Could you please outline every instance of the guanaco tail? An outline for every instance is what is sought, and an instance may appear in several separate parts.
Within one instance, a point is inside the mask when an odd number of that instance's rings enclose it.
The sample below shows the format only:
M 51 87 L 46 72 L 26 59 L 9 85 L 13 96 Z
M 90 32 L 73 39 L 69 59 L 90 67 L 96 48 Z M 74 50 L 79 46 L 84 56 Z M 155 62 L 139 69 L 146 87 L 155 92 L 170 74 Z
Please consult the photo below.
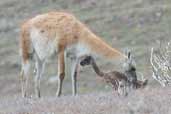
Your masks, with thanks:
M 52 55 L 55 54 L 57 55 L 58 69 L 58 87 L 56 95 L 60 96 L 62 92 L 62 88 L 63 80 L 65 76 L 65 53 L 72 53 L 72 62 L 72 90 L 74 96 L 76 92 L 76 78 L 74 75 L 74 70 L 76 66 L 76 62 L 78 58 L 86 54 L 93 56 L 97 55 L 102 56 L 108 59 L 125 58 L 127 57 L 116 49 L 113 48 L 102 40 L 101 38 L 97 36 L 92 32 L 82 23 L 78 20 L 71 14 L 64 12 L 50 12 L 44 14 L 38 15 L 30 19 L 23 24 L 21 28 L 20 47 L 20 52 L 22 60 L 21 76 L 22 92 L 22 96 L 26 98 L 26 93 L 28 82 L 29 72 L 30 66 L 30 62 L 33 58 L 35 61 L 36 74 L 35 79 L 35 91 L 37 96 L 40 97 L 40 80 L 43 73 L 46 60 Z

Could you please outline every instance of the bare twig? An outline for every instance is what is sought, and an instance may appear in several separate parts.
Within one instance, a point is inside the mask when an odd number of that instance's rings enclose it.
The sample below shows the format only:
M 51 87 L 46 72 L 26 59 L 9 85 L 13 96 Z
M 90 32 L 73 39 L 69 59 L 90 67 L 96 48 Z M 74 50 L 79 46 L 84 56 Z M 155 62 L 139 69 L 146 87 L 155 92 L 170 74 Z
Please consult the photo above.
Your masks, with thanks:
M 159 82 L 163 87 L 170 85 L 171 85 L 171 75 L 170 77 L 171 69 L 171 52 L 170 48 L 171 48 L 170 42 L 169 42 L 166 47 L 162 48 L 161 46 L 158 50 L 154 51 L 153 47 L 151 50 L 151 53 L 150 62 L 152 66 L 153 74 L 152 73 L 153 78 Z

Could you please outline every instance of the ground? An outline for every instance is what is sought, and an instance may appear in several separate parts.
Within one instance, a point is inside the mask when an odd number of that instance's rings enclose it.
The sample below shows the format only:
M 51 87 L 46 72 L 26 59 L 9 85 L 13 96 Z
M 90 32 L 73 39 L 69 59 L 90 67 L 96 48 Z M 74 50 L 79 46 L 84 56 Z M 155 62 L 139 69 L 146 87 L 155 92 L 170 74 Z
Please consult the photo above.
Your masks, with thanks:
M 132 91 L 127 97 L 119 96 L 117 94 L 110 92 L 105 92 L 107 93 L 102 92 L 86 94 L 79 95 L 74 97 L 70 96 L 64 96 L 60 98 L 51 97 L 47 97 L 39 99 L 33 99 L 13 98 L 9 98 L 11 99 L 1 101 L 0 108 L 0 113 L 6 114 L 170 114 L 171 112 L 171 92 L 170 88 L 157 88 L 153 89 L 151 88 L 147 88 L 142 90 Z
M 164 44 L 169 41 L 171 34 L 171 17 L 170 13 L 171 9 L 171 0 L 119 0 L 67 0 L 26 0 L 1 0 L 0 3 L 0 26 L 0 90 L 0 99 L 7 101 L 9 99 L 9 106 L 13 106 L 10 102 L 13 99 L 26 104 L 35 100 L 28 101 L 24 99 L 19 100 L 21 92 L 20 90 L 19 75 L 21 65 L 20 62 L 18 42 L 20 30 L 20 25 L 26 20 L 38 14 L 50 11 L 66 11 L 73 14 L 90 28 L 95 33 L 113 47 L 123 52 L 127 48 L 131 49 L 135 58 L 137 70 L 143 74 L 149 81 L 148 89 L 146 90 L 138 91 L 134 96 L 140 98 L 142 93 L 146 99 L 153 99 L 152 106 L 156 106 L 158 102 L 160 103 L 166 100 L 168 103 L 162 105 L 168 105 L 161 110 L 169 111 L 169 99 L 169 88 L 161 88 L 159 84 L 151 77 L 151 67 L 149 63 L 150 49 L 158 46 L 160 41 Z M 67 59 L 67 74 L 64 83 L 63 94 L 67 97 L 62 97 L 62 99 L 56 99 L 64 105 L 66 101 L 63 99 L 69 99 L 73 102 L 83 98 L 87 99 L 90 98 L 94 103 L 96 99 L 100 99 L 102 95 L 108 100 L 102 99 L 106 104 L 112 96 L 110 92 L 112 91 L 110 87 L 100 80 L 100 79 L 89 67 L 83 68 L 79 77 L 78 76 L 79 88 L 78 93 L 82 95 L 77 97 L 70 97 L 71 93 L 70 69 L 70 60 Z M 55 57 L 48 61 L 44 75 L 41 84 L 41 88 L 42 96 L 46 98 L 44 103 L 53 101 L 57 87 L 57 83 L 55 79 L 57 72 L 56 64 L 58 64 Z M 117 69 L 121 70 L 121 63 L 113 62 L 114 63 L 109 62 L 104 59 L 97 59 L 97 62 L 103 70 Z M 29 90 L 30 96 L 34 96 L 33 87 L 33 75 L 30 78 L 30 85 Z M 112 99 L 113 102 L 108 104 L 107 111 L 114 105 L 117 100 Z M 88 112 L 91 107 L 83 109 L 78 109 L 83 113 L 87 110 Z M 131 103 L 138 103 L 131 100 L 136 99 L 136 98 L 130 96 Z M 71 106 L 70 111 L 75 111 Z M 59 107 L 59 110 L 63 110 L 63 107 Z M 119 112 L 119 108 L 117 113 L 126 113 L 122 112 Z M 123 106 L 126 106 L 123 100 Z M 122 102 L 121 98 L 118 102 Z M 151 113 L 152 112 L 146 112 L 146 114 Z M 167 114 L 167 112 L 163 112 L 163 114 Z M 27 105 L 22 106 L 27 108 Z M 83 100 L 79 101 L 83 103 Z M 98 103 L 93 105 L 95 106 L 99 103 Z M 80 103 L 76 104 L 80 106 Z M 158 90 L 160 94 L 158 95 Z M 134 112 L 129 113 L 133 114 Z M 154 96 L 155 100 L 152 96 Z

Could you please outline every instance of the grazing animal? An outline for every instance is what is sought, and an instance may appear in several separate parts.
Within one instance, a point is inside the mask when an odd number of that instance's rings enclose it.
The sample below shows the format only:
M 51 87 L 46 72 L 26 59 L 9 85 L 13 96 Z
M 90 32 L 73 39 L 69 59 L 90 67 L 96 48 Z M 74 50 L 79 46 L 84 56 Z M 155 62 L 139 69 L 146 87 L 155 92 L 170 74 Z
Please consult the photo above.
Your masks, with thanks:
M 129 50 L 127 54 L 128 58 L 126 59 L 125 60 L 125 61 L 123 65 L 124 73 L 127 78 L 128 79 L 130 83 L 129 82 L 130 85 L 129 86 L 134 89 L 143 88 L 147 85 L 148 81 L 149 80 L 144 79 L 146 80 L 141 81 L 137 79 L 136 67 L 135 66 L 133 62 L 133 56 L 132 58 L 131 54 Z
M 85 56 L 84 58 L 80 60 L 80 64 L 81 66 L 90 65 L 92 66 L 97 75 L 103 78 L 105 82 L 106 82 L 112 85 L 113 88 L 118 91 L 119 94 L 122 95 L 126 96 L 128 93 L 128 87 L 133 87 L 135 89 L 142 88 L 146 86 L 147 84 L 147 80 L 143 81 L 135 80 L 129 80 L 128 76 L 129 77 L 131 77 L 131 76 L 136 78 L 137 80 L 137 76 L 133 74 L 136 74 L 136 72 L 135 68 L 131 68 L 126 70 L 125 73 L 123 73 L 116 71 L 111 71 L 106 73 L 101 71 L 97 65 L 93 57 L 89 56 Z
M 62 91 L 63 80 L 65 76 L 65 53 L 71 53 L 73 63 L 72 68 L 72 91 L 74 96 L 76 92 L 76 79 L 74 76 L 74 72 L 76 67 L 76 63 L 77 59 L 86 54 L 93 56 L 102 56 L 107 59 L 117 59 L 115 58 L 123 59 L 127 57 L 119 51 L 113 48 L 102 40 L 101 38 L 96 35 L 75 17 L 71 14 L 63 12 L 48 12 L 50 13 L 41 14 L 34 17 L 25 22 L 21 27 L 20 48 L 20 52 L 22 60 L 21 76 L 22 90 L 22 96 L 26 98 L 26 93 L 28 81 L 30 65 L 30 62 L 33 58 L 35 61 L 36 74 L 35 79 L 35 91 L 38 97 L 40 97 L 40 80 L 43 73 L 46 60 L 52 55 L 55 54 L 57 55 L 58 67 L 58 88 L 56 93 L 57 97 L 61 95 Z

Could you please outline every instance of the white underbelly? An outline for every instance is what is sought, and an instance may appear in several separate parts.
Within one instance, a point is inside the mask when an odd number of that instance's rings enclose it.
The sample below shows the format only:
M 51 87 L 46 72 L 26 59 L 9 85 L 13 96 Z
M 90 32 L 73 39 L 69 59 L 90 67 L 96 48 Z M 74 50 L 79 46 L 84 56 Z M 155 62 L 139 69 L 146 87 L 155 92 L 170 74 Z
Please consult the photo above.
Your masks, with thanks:
M 58 43 L 54 40 L 55 38 L 52 40 L 42 35 L 39 31 L 40 30 L 38 30 L 34 28 L 31 32 L 31 34 L 32 44 L 36 53 L 39 58 L 39 59 L 44 60 L 53 55 L 57 50 L 57 46 L 55 45 Z
M 67 47 L 66 52 L 67 54 L 70 58 L 75 57 L 73 58 L 77 57 L 76 58 L 86 55 L 90 55 L 91 53 L 89 52 L 91 52 L 87 46 L 83 44 L 79 43 L 78 44 L 72 45 Z

